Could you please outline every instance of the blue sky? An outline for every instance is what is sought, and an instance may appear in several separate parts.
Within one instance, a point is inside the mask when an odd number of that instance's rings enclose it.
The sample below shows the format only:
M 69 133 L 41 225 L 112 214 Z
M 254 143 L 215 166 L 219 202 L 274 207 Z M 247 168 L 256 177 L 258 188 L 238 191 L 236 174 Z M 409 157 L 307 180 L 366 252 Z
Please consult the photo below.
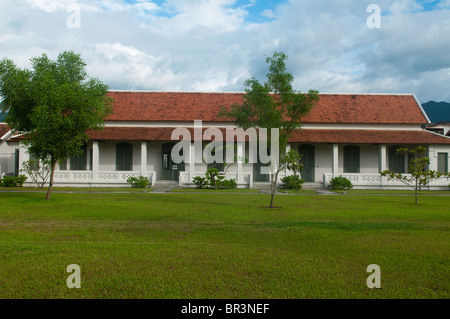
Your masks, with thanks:
M 29 59 L 45 53 L 54 58 L 63 50 L 73 50 L 80 53 L 87 64 L 88 74 L 99 78 L 113 89 L 165 91 L 206 91 L 223 92 L 244 90 L 244 80 L 254 76 L 264 82 L 267 71 L 265 57 L 281 50 L 289 55 L 288 68 L 295 78 L 294 85 L 297 90 L 304 91 L 311 89 L 329 93 L 415 93 L 421 103 L 431 100 L 450 102 L 450 0 L 325 0 L 315 1 L 297 0 L 275 1 L 243 0 L 61 0 L 1 0 L 0 5 L 0 56 L 14 60 L 20 67 L 30 67 Z M 367 21 L 372 13 L 366 10 L 371 3 L 379 6 L 381 13 L 380 28 L 370 28 Z

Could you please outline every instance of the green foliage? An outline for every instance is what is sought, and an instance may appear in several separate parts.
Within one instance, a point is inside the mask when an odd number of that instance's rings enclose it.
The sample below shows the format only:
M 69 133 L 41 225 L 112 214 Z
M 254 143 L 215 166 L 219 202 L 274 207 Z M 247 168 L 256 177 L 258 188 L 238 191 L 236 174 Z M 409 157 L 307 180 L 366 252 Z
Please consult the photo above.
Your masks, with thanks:
M 237 184 L 235 179 L 222 179 L 224 180 L 220 180 L 219 185 L 219 189 L 233 189 L 237 187 Z
M 148 184 L 150 183 L 148 178 L 143 176 L 135 177 L 131 176 L 133 177 L 129 177 L 127 180 L 128 183 L 131 183 L 132 188 L 146 188 L 150 185 Z
M 205 177 L 197 176 L 192 179 L 197 188 L 203 188 L 224 189 L 233 189 L 237 187 L 236 179 L 225 179 L 224 175 L 220 174 L 217 168 L 211 167 L 206 172 Z
M 0 187 L 22 187 L 27 178 L 25 175 L 21 175 L 18 177 L 5 176 L 1 179 L 0 180 Z
M 193 182 L 199 189 L 208 188 L 209 186 L 209 182 L 207 178 L 205 177 L 197 176 L 193 178 Z
M 281 179 L 282 185 L 282 187 L 286 189 L 292 189 L 299 190 L 302 188 L 302 184 L 306 181 L 302 179 L 301 179 L 299 175 L 290 175 L 288 176 L 284 177 Z
M 282 188 L 300 190 L 302 187 L 302 185 L 305 181 L 297 173 L 303 170 L 303 166 L 300 162 L 301 156 L 296 150 L 290 149 L 289 151 L 283 159 L 287 169 L 291 170 L 294 173 L 281 179 L 282 184 Z
M 299 163 L 302 156 L 296 150 L 292 149 L 291 148 L 284 158 L 284 160 L 286 164 L 287 169 L 292 170 L 294 175 L 297 175 L 297 173 L 303 170 L 303 165 Z
M 440 173 L 436 171 L 432 170 L 427 170 L 427 167 L 430 163 L 429 157 L 423 156 L 426 152 L 426 148 L 422 146 L 418 146 L 412 149 L 404 148 L 400 148 L 395 151 L 399 154 L 409 154 L 413 155 L 408 167 L 408 175 L 406 175 L 386 170 L 380 173 L 382 177 L 383 176 L 388 178 L 388 180 L 396 180 L 401 182 L 415 190 L 415 203 L 417 206 L 418 196 L 418 190 L 419 190 L 433 180 L 438 179 L 442 177 L 449 177 L 449 174 Z
M 337 176 L 339 177 L 332 178 L 330 183 L 333 190 L 347 190 L 353 188 L 353 185 L 350 180 L 342 176 Z
M 11 60 L 3 59 L 0 63 L 0 95 L 3 99 L 2 110 L 9 112 L 5 120 L 14 131 L 23 133 L 26 138 L 25 143 L 28 148 L 28 152 L 38 158 L 51 158 L 51 174 L 47 199 L 50 195 L 56 163 L 69 157 L 73 157 L 81 154 L 81 147 L 88 139 L 87 131 L 100 129 L 104 125 L 104 120 L 112 111 L 112 99 L 107 95 L 108 87 L 95 78 L 88 78 L 85 68 L 86 64 L 79 55 L 71 51 L 63 51 L 54 62 L 46 54 L 31 59 L 33 71 L 17 68 Z

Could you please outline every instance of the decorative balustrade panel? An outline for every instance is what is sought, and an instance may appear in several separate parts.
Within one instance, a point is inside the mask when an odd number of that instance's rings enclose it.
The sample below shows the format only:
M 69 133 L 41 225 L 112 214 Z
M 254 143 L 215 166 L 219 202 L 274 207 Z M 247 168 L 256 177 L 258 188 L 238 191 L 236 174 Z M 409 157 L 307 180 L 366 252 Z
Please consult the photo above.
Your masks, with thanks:
M 130 177 L 137 177 L 141 176 L 141 172 L 122 172 L 118 171 L 110 172 L 102 172 L 94 174 L 90 171 L 56 171 L 54 177 L 54 182 L 57 183 L 81 184 L 84 183 L 100 183 L 98 184 L 107 183 L 127 183 L 127 179 Z M 149 179 L 149 181 L 153 186 L 155 181 L 156 172 L 152 171 L 144 175 Z

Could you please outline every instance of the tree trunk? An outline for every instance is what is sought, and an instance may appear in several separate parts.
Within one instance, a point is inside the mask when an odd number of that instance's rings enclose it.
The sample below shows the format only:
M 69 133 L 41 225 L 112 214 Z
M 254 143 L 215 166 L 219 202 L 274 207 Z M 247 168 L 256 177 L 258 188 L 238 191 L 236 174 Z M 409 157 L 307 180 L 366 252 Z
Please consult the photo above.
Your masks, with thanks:
M 418 189 L 418 180 L 416 177 L 416 181 L 415 194 L 415 205 L 417 205 Z
M 56 162 L 52 155 L 51 160 L 51 169 L 49 185 L 46 197 L 46 200 L 49 200 L 50 198 L 53 186 L 54 172 L 55 172 Z
M 274 196 L 276 191 L 276 187 L 278 176 L 279 171 L 277 171 L 275 175 L 275 180 L 273 180 L 273 173 L 271 176 L 272 180 L 271 185 L 271 197 L 270 208 L 273 208 Z

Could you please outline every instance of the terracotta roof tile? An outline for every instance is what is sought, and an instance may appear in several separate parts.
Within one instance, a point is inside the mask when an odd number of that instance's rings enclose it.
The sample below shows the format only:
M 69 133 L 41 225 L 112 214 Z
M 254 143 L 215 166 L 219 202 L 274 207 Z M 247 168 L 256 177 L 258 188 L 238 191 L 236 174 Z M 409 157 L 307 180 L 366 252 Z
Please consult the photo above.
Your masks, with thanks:
M 289 142 L 310 143 L 337 143 L 360 144 L 450 144 L 450 138 L 434 134 L 427 131 L 412 131 L 364 130 L 328 130 L 306 129 L 302 129 L 294 133 Z M 170 141 L 173 128 L 148 128 L 126 127 L 107 127 L 101 131 L 97 131 L 89 133 L 91 140 L 113 140 L 136 141 L 140 140 L 145 141 Z M 194 136 L 193 129 L 189 129 L 192 137 Z M 223 135 L 225 138 L 225 130 L 222 128 Z
M 216 116 L 222 107 L 228 107 L 235 103 L 240 104 L 243 100 L 243 93 L 191 93 L 169 92 L 132 92 L 112 91 L 108 94 L 115 99 L 114 111 L 108 120 L 121 121 L 187 121 L 202 120 L 206 122 L 224 122 L 227 120 Z M 386 95 L 352 94 L 320 94 L 320 100 L 309 114 L 302 119 L 306 123 L 343 123 L 422 124 L 428 123 L 413 95 Z
M 450 144 L 450 138 L 438 135 L 425 130 L 419 131 L 382 130 L 325 130 L 301 129 L 293 134 L 289 142 L 314 143 L 330 143 L 365 144 Z

